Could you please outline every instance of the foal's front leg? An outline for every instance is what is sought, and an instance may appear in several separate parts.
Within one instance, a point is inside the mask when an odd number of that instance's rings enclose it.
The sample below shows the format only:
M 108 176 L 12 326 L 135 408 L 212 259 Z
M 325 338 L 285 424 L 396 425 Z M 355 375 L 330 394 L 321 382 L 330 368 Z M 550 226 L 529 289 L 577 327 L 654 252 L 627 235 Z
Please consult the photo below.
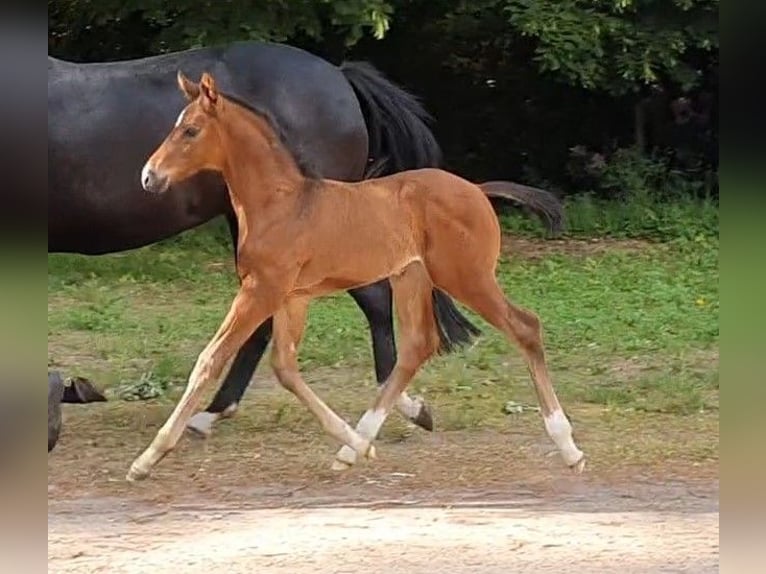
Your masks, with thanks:
M 224 368 L 254 330 L 270 316 L 278 306 L 283 296 L 273 290 L 258 289 L 249 284 L 240 288 L 225 319 L 216 334 L 199 356 L 189 378 L 185 391 L 178 404 L 147 449 L 134 461 L 127 475 L 129 481 L 141 480 L 147 477 L 152 469 L 168 452 L 174 448 L 182 433 L 187 422 L 197 407 L 205 389 L 220 378 Z

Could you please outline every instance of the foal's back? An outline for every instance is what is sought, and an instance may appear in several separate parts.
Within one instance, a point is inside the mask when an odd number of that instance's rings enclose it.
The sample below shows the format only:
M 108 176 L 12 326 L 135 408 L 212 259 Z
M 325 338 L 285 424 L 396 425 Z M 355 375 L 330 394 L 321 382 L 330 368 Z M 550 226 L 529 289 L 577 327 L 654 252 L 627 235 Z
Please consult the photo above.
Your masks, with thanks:
M 387 211 L 392 219 L 407 221 L 422 241 L 420 246 L 424 255 L 437 244 L 462 249 L 476 248 L 476 243 L 500 249 L 500 229 L 497 217 L 488 198 L 476 184 L 447 171 L 434 168 L 424 168 L 402 172 L 377 180 L 366 181 L 356 185 L 382 188 L 380 195 L 388 201 Z
M 479 230 L 488 224 L 492 227 L 497 225 L 497 217 L 485 193 L 475 184 L 445 170 L 434 168 L 422 168 L 400 172 L 380 178 L 351 183 L 324 180 L 325 190 L 341 199 L 340 203 L 348 205 L 352 214 L 362 223 L 369 221 L 371 216 L 377 221 L 384 219 L 393 223 L 419 223 L 424 228 L 429 218 L 432 224 L 443 219 L 442 223 L 456 223 L 466 225 L 473 229 Z M 371 212 L 359 209 L 360 205 L 373 208 Z
M 397 272 L 413 260 L 421 258 L 428 267 L 433 260 L 456 260 L 456 254 L 465 253 L 494 267 L 500 248 L 500 227 L 491 204 L 478 186 L 450 172 L 433 168 L 423 168 L 356 183 L 325 181 L 319 194 L 312 202 L 311 247 L 314 254 L 333 253 L 336 273 L 352 275 L 352 270 L 365 269 L 370 273 L 370 279 L 384 277 Z

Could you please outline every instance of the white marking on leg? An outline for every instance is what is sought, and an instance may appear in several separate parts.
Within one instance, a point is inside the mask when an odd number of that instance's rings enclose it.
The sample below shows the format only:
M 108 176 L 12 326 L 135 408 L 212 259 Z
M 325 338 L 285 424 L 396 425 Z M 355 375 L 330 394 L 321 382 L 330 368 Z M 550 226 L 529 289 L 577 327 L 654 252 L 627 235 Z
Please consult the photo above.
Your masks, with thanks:
M 221 413 L 215 413 L 204 411 L 203 412 L 199 412 L 192 416 L 187 425 L 187 427 L 206 437 L 210 436 L 212 432 L 212 428 L 215 422 L 221 417 Z
M 560 451 L 565 462 L 568 466 L 572 466 L 579 462 L 583 457 L 583 452 L 577 448 L 572 437 L 572 427 L 562 410 L 558 409 L 549 416 L 543 418 L 547 432 Z
M 357 456 L 355 451 L 347 445 L 343 445 L 340 450 L 336 454 L 336 458 L 333 462 L 332 467 L 333 470 L 344 470 L 356 463 Z
M 372 442 L 377 435 L 387 415 L 381 408 L 374 410 L 367 410 L 359 421 L 356 427 L 356 432 L 362 437 Z M 342 470 L 356 463 L 357 454 L 349 445 L 344 445 L 336 455 L 336 459 L 332 466 L 333 470 Z
M 396 403 L 396 407 L 401 413 L 401 414 L 410 419 L 415 419 L 420 413 L 422 406 L 422 401 L 416 400 L 412 398 L 404 391 L 397 399 Z
M 358 423 L 356 429 L 357 433 L 361 436 L 371 441 L 376 437 L 386 417 L 386 413 L 381 409 L 367 410 Z
M 226 418 L 233 417 L 236 412 L 237 412 L 238 408 L 238 403 L 234 402 L 227 406 L 221 414 L 221 418 Z

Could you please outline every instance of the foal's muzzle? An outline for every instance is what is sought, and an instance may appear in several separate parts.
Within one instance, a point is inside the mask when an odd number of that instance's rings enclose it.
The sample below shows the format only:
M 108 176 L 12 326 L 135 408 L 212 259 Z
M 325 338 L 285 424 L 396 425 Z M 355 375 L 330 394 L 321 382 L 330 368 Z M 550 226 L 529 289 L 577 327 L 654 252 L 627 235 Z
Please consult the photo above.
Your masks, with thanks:
M 161 193 L 167 190 L 169 186 L 168 178 L 160 175 L 147 165 L 146 164 L 142 170 L 141 175 L 141 183 L 143 188 L 147 191 L 153 193 Z

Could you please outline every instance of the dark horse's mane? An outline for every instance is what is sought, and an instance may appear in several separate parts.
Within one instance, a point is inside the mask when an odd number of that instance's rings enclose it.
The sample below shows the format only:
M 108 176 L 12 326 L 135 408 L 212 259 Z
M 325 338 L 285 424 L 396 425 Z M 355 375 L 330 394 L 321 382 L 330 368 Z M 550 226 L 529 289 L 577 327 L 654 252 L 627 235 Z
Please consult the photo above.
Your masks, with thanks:
M 291 156 L 302 175 L 308 179 L 313 180 L 322 179 L 319 171 L 313 163 L 306 158 L 301 146 L 289 140 L 286 135 L 285 131 L 272 113 L 264 108 L 248 103 L 237 97 L 221 91 L 221 93 L 226 99 L 242 107 L 260 117 L 266 121 L 277 136 L 285 149 Z

